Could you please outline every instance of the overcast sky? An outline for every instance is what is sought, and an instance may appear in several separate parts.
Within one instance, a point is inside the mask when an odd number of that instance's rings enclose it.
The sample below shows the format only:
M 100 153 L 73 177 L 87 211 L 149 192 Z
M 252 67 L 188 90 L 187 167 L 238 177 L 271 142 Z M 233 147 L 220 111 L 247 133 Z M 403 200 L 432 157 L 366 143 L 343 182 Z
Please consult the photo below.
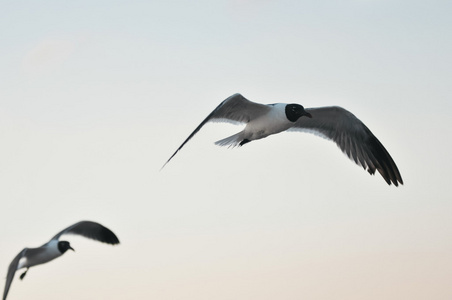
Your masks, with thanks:
M 16 275 L 8 299 L 248 299 L 415 299 L 451 299 L 452 256 L 451 143 L 452 18 L 450 1 L 347 0 L 342 1 L 0 1 L 0 239 L 0 277 L 4 279 L 9 263 L 22 248 L 40 246 L 62 229 L 82 219 L 98 221 L 116 233 L 122 244 L 115 247 L 72 236 L 66 237 L 76 250 L 50 263 L 30 269 L 23 282 Z M 350 110 L 372 130 L 394 159 L 406 184 L 400 187 L 388 186 L 379 174 L 372 176 L 355 165 L 330 142 L 306 133 L 281 133 L 234 150 L 215 146 L 214 142 L 242 130 L 240 126 L 212 123 L 204 127 L 161 172 L 161 166 L 192 131 L 221 101 L 238 91 L 250 100 L 263 103 L 294 102 L 307 107 L 338 105 Z

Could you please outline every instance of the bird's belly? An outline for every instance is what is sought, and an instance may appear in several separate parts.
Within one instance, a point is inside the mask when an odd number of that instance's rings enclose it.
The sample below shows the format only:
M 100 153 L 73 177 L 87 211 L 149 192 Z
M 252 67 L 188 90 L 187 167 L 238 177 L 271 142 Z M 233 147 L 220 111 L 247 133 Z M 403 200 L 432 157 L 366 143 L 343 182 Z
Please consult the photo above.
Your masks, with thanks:
M 244 131 L 250 140 L 254 140 L 264 138 L 270 135 L 278 133 L 286 130 L 291 127 L 291 124 L 287 122 L 279 122 L 269 123 L 266 119 L 260 120 L 248 123 Z
M 37 265 L 46 263 L 62 255 L 61 252 L 56 249 L 49 248 L 42 252 L 30 255 L 25 254 L 25 259 L 24 261 L 20 263 L 19 268 L 24 267 L 31 267 Z

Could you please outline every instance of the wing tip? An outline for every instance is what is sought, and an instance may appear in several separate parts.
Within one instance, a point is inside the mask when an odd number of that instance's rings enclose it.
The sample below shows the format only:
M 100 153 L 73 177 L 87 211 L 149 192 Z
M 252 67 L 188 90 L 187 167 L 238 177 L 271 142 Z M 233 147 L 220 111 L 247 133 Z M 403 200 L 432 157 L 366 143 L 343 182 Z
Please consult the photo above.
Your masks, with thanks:
M 63 234 L 77 234 L 85 237 L 86 238 L 105 243 L 113 245 L 120 244 L 120 242 L 118 238 L 113 231 L 108 228 L 97 222 L 87 220 L 83 220 L 75 224 L 75 226 L 68 231 Z
M 169 162 L 171 159 L 170 157 L 170 159 L 166 161 L 160 169 L 159 171 L 161 172 L 164 168 Z
M 388 169 L 387 171 L 380 167 L 376 170 L 378 170 L 380 174 L 389 186 L 390 185 L 392 184 L 397 187 L 400 185 L 398 184 L 402 185 L 404 184 L 403 180 L 397 168 L 395 170 L 391 169 Z M 372 175 L 375 173 L 371 173 Z
M 104 226 L 102 226 L 101 231 L 101 239 L 100 241 L 108 244 L 115 245 L 120 244 L 120 242 L 118 238 L 111 230 Z
M 117 245 L 121 243 L 120 242 L 116 235 L 112 235 L 114 236 L 108 237 L 108 238 L 105 242 L 105 243 L 113 245 Z

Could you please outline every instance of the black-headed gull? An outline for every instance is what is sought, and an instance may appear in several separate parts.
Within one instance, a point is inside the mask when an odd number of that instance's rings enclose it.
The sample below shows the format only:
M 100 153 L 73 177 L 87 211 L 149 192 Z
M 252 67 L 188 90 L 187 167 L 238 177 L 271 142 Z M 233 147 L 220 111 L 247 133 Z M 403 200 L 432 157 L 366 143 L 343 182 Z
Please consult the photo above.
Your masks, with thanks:
M 217 106 L 188 137 L 167 161 L 162 168 L 167 164 L 188 141 L 209 121 L 241 123 L 245 123 L 246 127 L 240 132 L 224 139 L 218 141 L 214 144 L 222 146 L 241 146 L 251 141 L 263 138 L 284 131 L 304 131 L 316 134 L 335 142 L 340 149 L 352 160 L 373 175 L 377 170 L 388 184 L 392 183 L 396 186 L 404 183 L 395 163 L 385 148 L 366 126 L 350 112 L 340 107 L 335 106 L 329 107 L 310 108 L 304 109 L 300 104 L 286 104 L 282 103 L 270 104 L 262 104 L 249 101 L 240 94 L 234 94 L 226 99 Z
M 20 279 L 23 279 L 29 268 L 41 264 L 46 263 L 56 258 L 62 256 L 68 249 L 75 251 L 67 241 L 59 241 L 59 239 L 62 235 L 69 234 L 80 235 L 87 238 L 114 245 L 119 244 L 119 240 L 112 231 L 98 223 L 89 221 L 81 221 L 68 227 L 57 234 L 47 243 L 37 248 L 25 248 L 14 258 L 9 267 L 3 296 L 3 300 L 5 300 L 14 277 L 16 271 L 22 268 L 26 268 L 25 272 L 21 274 Z

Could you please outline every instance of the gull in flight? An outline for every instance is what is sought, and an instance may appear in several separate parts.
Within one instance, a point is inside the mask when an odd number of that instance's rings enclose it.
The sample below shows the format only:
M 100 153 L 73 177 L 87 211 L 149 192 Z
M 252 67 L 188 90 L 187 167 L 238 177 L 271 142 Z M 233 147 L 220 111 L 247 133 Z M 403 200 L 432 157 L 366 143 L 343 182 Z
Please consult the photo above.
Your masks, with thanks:
M 41 264 L 46 263 L 56 258 L 61 256 L 68 250 L 75 251 L 68 241 L 59 241 L 60 237 L 67 234 L 80 235 L 87 238 L 92 239 L 97 241 L 114 245 L 119 244 L 119 240 L 112 231 L 98 223 L 89 221 L 80 221 L 59 232 L 48 243 L 36 248 L 24 248 L 12 261 L 8 269 L 7 277 L 3 296 L 3 300 L 5 300 L 14 277 L 16 271 L 23 268 L 26 268 L 25 272 L 21 274 L 20 279 L 24 278 L 29 268 Z
M 311 108 L 305 108 L 298 104 L 287 104 L 283 103 L 269 104 L 261 104 L 250 101 L 238 93 L 229 97 L 219 104 L 199 125 L 178 148 L 163 166 L 162 169 L 203 126 L 210 121 L 246 124 L 245 128 L 238 133 L 218 141 L 214 144 L 221 146 L 227 146 L 232 147 L 241 146 L 252 141 L 264 138 L 270 135 L 286 131 L 303 131 L 315 134 L 335 142 L 340 149 L 351 159 L 373 175 L 377 170 L 389 185 L 403 184 L 403 180 L 395 163 L 388 152 L 380 142 L 364 124 L 350 112 L 338 106 Z

